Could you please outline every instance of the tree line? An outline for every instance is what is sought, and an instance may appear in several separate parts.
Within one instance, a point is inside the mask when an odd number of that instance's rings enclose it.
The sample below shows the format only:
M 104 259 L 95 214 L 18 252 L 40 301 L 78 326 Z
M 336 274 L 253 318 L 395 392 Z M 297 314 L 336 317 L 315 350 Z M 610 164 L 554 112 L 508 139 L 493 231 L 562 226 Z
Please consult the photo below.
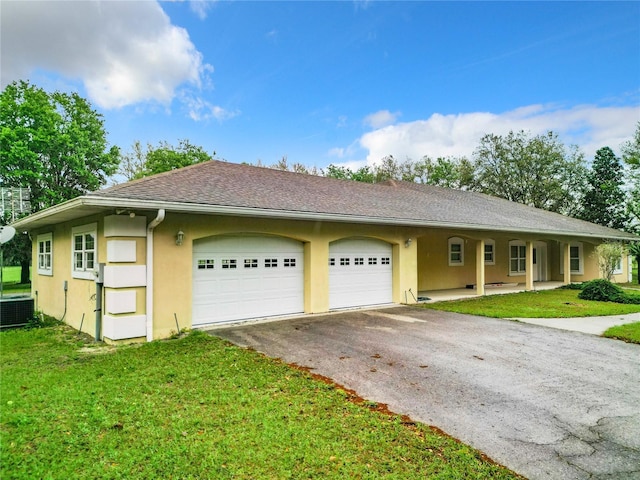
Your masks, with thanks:
M 633 139 L 620 146 L 622 154 L 619 158 L 608 145 L 599 149 L 590 165 L 577 147 L 564 145 L 553 131 L 538 135 L 523 131 L 512 131 L 505 135 L 485 134 L 470 157 L 431 157 L 426 155 L 419 159 L 397 159 L 390 155 L 381 159 L 379 163 L 354 169 L 333 164 L 321 169 L 289 162 L 286 156 L 268 168 L 341 179 L 373 183 L 394 180 L 479 192 L 570 216 L 613 228 L 640 233 L 640 121 Z M 47 92 L 25 80 L 9 84 L 0 95 L 0 187 L 26 187 L 30 191 L 31 213 L 95 190 L 111 182 L 132 180 L 209 160 L 217 155 L 185 140 L 180 140 L 177 146 L 162 141 L 156 146 L 135 141 L 128 153 L 109 145 L 103 118 L 88 101 L 75 93 Z M 30 242 L 23 238 L 5 246 L 5 257 L 28 267 L 30 254 Z M 6 212 L 0 212 L 0 221 L 7 223 Z
M 299 163 L 290 164 L 286 157 L 268 167 L 277 169 L 371 183 L 395 180 L 479 192 L 621 230 L 640 232 L 640 121 L 634 139 L 622 145 L 622 158 L 616 156 L 612 149 L 606 145 L 598 150 L 590 166 L 586 162 L 584 155 L 576 146 L 566 147 L 552 131 L 539 135 L 532 135 L 526 131 L 510 132 L 505 135 L 488 134 L 482 137 L 471 159 L 464 157 L 423 157 L 416 161 L 411 159 L 399 160 L 390 155 L 381 159 L 380 163 L 355 169 L 333 164 L 320 170 L 314 167 L 310 169 Z

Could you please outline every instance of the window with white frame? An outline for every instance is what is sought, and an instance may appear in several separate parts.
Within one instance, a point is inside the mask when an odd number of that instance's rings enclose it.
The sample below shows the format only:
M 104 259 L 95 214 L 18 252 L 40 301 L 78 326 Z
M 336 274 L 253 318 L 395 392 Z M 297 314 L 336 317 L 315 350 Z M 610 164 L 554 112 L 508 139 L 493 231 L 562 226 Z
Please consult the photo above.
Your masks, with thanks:
M 623 257 L 619 257 L 617 262 L 614 268 L 613 274 L 618 275 L 623 273 L 623 269 L 622 264 Z
M 509 243 L 510 261 L 509 259 L 510 271 L 510 275 L 524 275 L 526 272 L 526 243 L 519 241 L 511 241 Z
M 53 252 L 52 233 L 37 235 L 37 273 L 41 275 L 46 275 L 50 276 L 53 275 Z
M 583 267 L 584 263 L 583 258 L 583 244 L 580 242 L 572 242 L 570 245 L 570 269 L 571 273 L 576 274 L 583 274 Z M 566 244 L 561 244 L 561 253 L 560 258 L 561 262 L 560 267 L 560 273 L 564 275 L 564 260 L 565 248 Z
M 97 224 L 95 223 L 72 228 L 72 277 L 77 278 L 94 280 L 95 276 L 94 271 L 97 264 Z
M 449 266 L 464 266 L 464 240 L 458 237 L 453 237 L 448 239 L 448 262 Z
M 490 239 L 487 240 L 485 240 L 484 251 L 484 261 L 486 265 L 495 265 L 495 241 Z

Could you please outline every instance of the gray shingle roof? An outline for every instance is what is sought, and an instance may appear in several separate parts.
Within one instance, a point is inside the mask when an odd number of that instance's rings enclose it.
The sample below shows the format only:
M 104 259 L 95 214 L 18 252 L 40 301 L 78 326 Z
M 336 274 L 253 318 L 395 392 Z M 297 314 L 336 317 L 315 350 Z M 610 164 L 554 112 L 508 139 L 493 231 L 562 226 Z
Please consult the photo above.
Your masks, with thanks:
M 477 230 L 492 230 L 538 232 L 547 234 L 636 239 L 633 235 L 520 204 L 478 193 L 396 181 L 374 184 L 334 179 L 212 160 L 207 162 L 122 184 L 93 193 L 88 197 L 166 202 L 184 205 L 188 212 L 188 205 L 200 205 L 254 209 L 262 212 L 285 213 L 292 218 L 306 214 L 317 214 L 329 216 L 353 217 L 355 221 L 386 222 L 397 225 L 452 226 Z

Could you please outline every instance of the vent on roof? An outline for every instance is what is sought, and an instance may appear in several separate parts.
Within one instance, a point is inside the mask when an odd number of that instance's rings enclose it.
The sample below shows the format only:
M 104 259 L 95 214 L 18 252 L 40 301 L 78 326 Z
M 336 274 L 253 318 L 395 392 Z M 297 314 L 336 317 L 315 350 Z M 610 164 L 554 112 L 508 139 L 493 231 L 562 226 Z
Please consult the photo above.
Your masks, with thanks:
M 389 179 L 382 182 L 379 182 L 380 185 L 384 185 L 394 187 L 398 186 L 398 182 L 397 181 L 393 179 Z

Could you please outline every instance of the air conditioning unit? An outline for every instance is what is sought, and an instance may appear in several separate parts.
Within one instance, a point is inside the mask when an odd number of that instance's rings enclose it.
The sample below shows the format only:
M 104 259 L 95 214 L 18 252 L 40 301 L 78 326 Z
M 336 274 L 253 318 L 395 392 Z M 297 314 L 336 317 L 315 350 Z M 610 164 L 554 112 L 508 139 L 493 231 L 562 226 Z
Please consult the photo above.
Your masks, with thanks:
M 33 317 L 34 315 L 34 299 L 27 295 L 12 295 L 10 296 L 6 296 L 0 299 L 0 329 L 26 326 Z

